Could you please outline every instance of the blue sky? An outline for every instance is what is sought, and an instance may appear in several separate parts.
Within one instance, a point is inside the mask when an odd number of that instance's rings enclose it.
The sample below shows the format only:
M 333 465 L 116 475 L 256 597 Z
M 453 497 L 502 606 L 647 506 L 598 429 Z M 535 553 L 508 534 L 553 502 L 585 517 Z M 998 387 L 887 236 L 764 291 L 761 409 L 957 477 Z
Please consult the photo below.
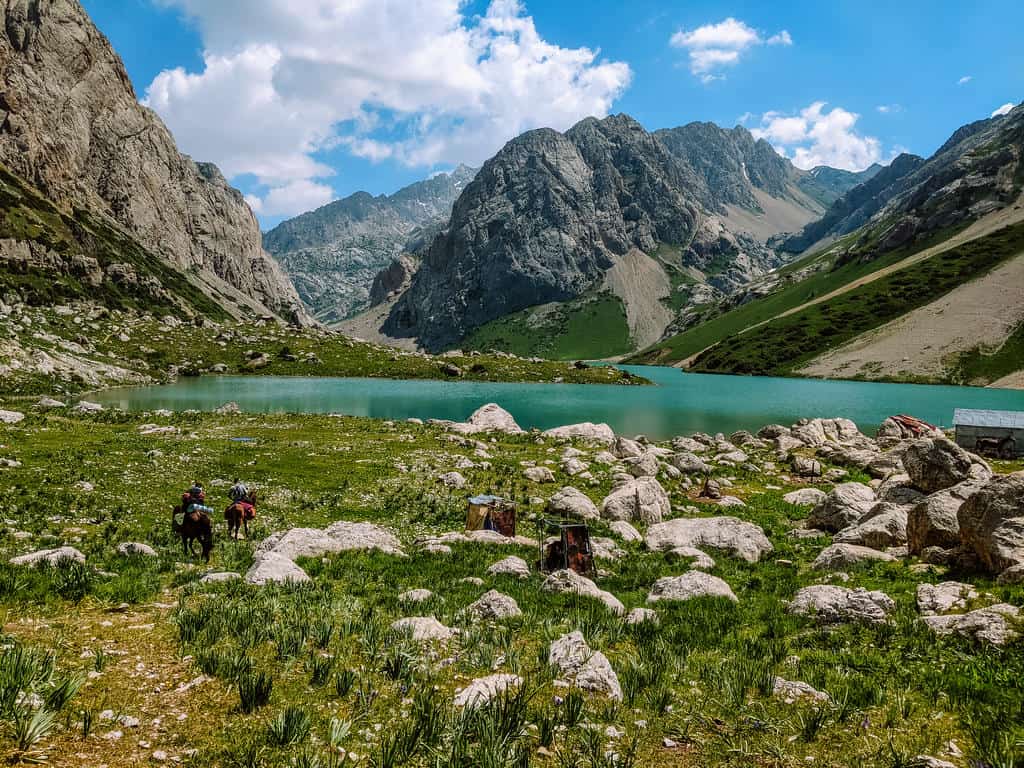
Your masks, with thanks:
M 1024 98 L 1024 3 L 996 1 L 959 4 L 940 2 L 676 2 L 591 0 L 462 2 L 455 0 L 83 0 L 85 7 L 124 60 L 140 97 L 164 117 L 184 152 L 218 163 L 248 197 L 265 228 L 287 217 L 360 189 L 383 194 L 462 161 L 477 165 L 520 131 L 543 125 L 564 129 L 586 115 L 626 112 L 652 130 L 704 119 L 729 127 L 741 121 L 804 167 L 821 162 L 854 169 L 903 151 L 929 155 L 959 126 Z

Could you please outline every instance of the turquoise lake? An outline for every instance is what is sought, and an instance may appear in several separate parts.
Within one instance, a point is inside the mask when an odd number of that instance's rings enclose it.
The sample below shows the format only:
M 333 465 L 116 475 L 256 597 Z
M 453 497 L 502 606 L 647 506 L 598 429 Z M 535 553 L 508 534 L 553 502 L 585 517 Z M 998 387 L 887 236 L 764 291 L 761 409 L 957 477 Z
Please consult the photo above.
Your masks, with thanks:
M 211 410 L 233 400 L 246 412 L 279 413 L 283 412 L 338 413 L 386 419 L 429 418 L 464 420 L 480 405 L 494 401 L 512 413 L 521 427 L 545 428 L 582 421 L 606 422 L 620 435 L 645 434 L 657 440 L 697 431 L 729 433 L 738 429 L 754 430 L 768 423 L 790 424 L 800 418 L 844 416 L 853 420 L 864 430 L 871 430 L 891 414 L 908 413 L 940 426 L 951 426 L 954 407 L 1024 410 L 1024 391 L 961 387 L 690 374 L 674 368 L 625 367 L 652 380 L 657 386 L 633 387 L 606 385 L 534 384 L 344 378 L 236 377 L 200 377 L 165 385 L 113 389 L 91 394 L 88 399 L 129 410 L 184 409 Z

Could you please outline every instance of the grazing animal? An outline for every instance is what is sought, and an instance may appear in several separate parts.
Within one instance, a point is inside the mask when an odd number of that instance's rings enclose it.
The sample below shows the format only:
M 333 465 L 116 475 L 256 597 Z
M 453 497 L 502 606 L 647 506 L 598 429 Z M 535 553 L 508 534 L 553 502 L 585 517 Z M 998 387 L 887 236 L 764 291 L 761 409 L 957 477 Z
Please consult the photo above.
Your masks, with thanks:
M 196 556 L 194 545 L 197 540 L 200 544 L 202 558 L 208 563 L 213 545 L 213 526 L 209 515 L 205 512 L 196 510 L 190 513 L 182 513 L 181 506 L 175 506 L 172 512 L 172 531 L 181 537 L 184 553 L 189 556 Z M 183 514 L 181 523 L 176 519 Z
M 229 536 L 233 539 L 238 539 L 240 527 L 244 532 L 244 538 L 248 541 L 248 521 L 255 518 L 255 510 L 257 502 L 257 491 L 251 491 L 246 498 L 234 501 L 225 509 L 225 518 L 227 522 Z

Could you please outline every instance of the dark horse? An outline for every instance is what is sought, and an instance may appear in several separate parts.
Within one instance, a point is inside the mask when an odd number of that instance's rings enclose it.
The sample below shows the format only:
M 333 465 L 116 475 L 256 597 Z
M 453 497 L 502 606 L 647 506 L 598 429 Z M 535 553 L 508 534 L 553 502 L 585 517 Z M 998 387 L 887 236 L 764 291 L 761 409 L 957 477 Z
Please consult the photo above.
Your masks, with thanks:
M 196 511 L 184 514 L 182 523 L 177 523 L 177 516 L 182 513 L 182 506 L 175 506 L 172 513 L 172 531 L 181 537 L 185 554 L 189 556 L 195 556 L 194 545 L 196 541 L 200 542 L 202 558 L 208 563 L 213 545 L 213 528 L 211 519 L 206 512 Z
M 255 510 L 257 502 L 257 492 L 252 490 L 246 498 L 233 502 L 225 510 L 225 518 L 227 522 L 229 535 L 233 540 L 238 538 L 240 527 L 244 532 L 244 538 L 248 540 L 248 521 L 255 518 Z

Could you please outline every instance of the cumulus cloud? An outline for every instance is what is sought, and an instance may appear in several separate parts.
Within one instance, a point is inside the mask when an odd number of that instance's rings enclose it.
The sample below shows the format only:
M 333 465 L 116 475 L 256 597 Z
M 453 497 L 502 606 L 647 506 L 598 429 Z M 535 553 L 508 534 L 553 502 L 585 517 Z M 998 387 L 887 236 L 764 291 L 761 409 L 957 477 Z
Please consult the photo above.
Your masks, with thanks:
M 1012 103 L 1006 103 L 999 107 L 991 113 L 990 117 L 994 117 L 1006 115 L 1016 106 Z
M 254 201 L 263 215 L 318 201 L 333 170 L 318 159 L 324 151 L 340 148 L 373 161 L 392 159 L 410 165 L 479 164 L 515 134 L 541 125 L 563 130 L 587 115 L 605 116 L 632 79 L 628 64 L 603 60 L 598 50 L 562 47 L 543 40 L 519 0 L 493 0 L 482 16 L 467 16 L 463 0 L 432 0 L 410 4 L 407 0 L 217 0 L 157 0 L 182 11 L 196 23 L 204 44 L 202 72 L 188 72 L 181 68 L 160 72 L 147 89 L 144 101 L 165 119 L 185 152 L 219 163 L 229 178 L 251 173 L 269 191 Z
M 334 197 L 334 192 L 330 186 L 306 179 L 300 179 L 272 188 L 263 196 L 247 195 L 246 200 L 255 212 L 260 215 L 273 217 L 278 216 L 289 216 L 317 208 L 331 201 Z
M 707 24 L 692 30 L 679 30 L 672 35 L 669 42 L 671 46 L 688 52 L 691 73 L 706 83 L 724 78 L 720 71 L 738 63 L 743 53 L 753 47 L 761 45 L 792 45 L 793 41 L 789 32 L 784 30 L 767 37 L 742 21 L 730 17 L 716 24 Z
M 970 75 L 966 75 L 959 78 L 957 82 L 958 85 L 964 85 L 970 82 L 974 78 Z
M 824 165 L 847 170 L 861 170 L 880 160 L 883 154 L 879 139 L 858 134 L 854 128 L 859 116 L 838 106 L 826 111 L 826 102 L 815 102 L 793 115 L 773 111 L 763 114 L 759 127 L 751 131 L 756 138 L 766 139 L 799 168 L 807 169 L 820 165 Z

